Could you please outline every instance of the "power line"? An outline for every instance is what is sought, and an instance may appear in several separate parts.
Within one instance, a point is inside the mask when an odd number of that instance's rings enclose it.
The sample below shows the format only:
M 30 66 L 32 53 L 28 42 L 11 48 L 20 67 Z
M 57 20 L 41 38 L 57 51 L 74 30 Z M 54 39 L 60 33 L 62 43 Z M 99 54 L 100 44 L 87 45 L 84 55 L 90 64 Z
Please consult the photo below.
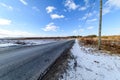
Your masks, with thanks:
M 97 0 L 93 0 L 93 3 L 92 1 L 93 5 L 92 3 L 91 6 L 88 11 L 88 13 L 84 21 L 83 25 L 84 27 L 86 23 L 92 10 L 93 8 L 94 10 L 94 5 L 93 4 L 95 4 L 95 1 Z

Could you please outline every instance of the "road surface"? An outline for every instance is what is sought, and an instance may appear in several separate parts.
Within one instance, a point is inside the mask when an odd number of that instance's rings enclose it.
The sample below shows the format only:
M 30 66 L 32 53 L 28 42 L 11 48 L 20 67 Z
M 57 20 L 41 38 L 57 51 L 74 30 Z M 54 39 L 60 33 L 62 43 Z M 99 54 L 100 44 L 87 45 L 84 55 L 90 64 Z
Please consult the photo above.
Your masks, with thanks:
M 62 41 L 50 43 L 42 45 L 39 45 L 31 47 L 30 46 L 28 47 L 18 48 L 13 50 L 1 51 L 0 54 L 0 80 L 36 80 L 42 76 L 43 76 L 43 75 L 55 61 L 63 52 L 71 47 L 74 42 L 74 40 L 68 40 L 70 41 L 66 40 L 68 41 Z

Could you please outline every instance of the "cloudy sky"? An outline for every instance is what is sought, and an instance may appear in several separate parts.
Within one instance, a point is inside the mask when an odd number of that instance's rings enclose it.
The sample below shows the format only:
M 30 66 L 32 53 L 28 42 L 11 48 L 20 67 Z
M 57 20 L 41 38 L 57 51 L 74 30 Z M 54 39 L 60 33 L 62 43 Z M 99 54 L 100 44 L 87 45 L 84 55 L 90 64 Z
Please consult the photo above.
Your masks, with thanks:
M 0 0 L 0 37 L 16 37 L 35 36 L 62 36 L 79 35 L 83 35 L 98 34 L 98 30 L 99 12 L 99 0 Z M 120 0 L 103 0 L 103 18 L 102 35 L 120 35 Z

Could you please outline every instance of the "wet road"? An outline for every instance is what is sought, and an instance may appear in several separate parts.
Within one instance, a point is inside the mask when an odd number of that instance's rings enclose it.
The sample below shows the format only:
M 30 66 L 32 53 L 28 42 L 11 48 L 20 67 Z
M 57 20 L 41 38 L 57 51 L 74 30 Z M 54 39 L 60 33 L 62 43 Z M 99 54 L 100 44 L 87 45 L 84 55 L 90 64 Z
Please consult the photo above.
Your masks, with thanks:
M 42 45 L 39 45 L 31 47 L 30 46 L 16 49 L 12 50 L 9 50 L 0 52 L 0 80 L 37 80 L 40 76 L 41 75 L 48 69 L 61 54 L 62 53 L 66 50 L 70 48 L 74 42 L 73 40 L 68 40 L 70 41 L 62 41 L 51 43 L 46 44 Z

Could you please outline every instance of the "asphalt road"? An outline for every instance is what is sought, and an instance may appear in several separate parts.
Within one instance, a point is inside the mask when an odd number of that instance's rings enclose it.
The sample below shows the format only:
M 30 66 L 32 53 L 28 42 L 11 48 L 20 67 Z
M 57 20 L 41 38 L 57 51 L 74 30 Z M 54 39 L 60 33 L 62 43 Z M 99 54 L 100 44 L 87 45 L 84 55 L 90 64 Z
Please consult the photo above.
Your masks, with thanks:
M 51 43 L 34 46 L 30 47 L 32 46 L 18 48 L 13 50 L 9 50 L 0 52 L 0 80 L 36 80 L 43 75 L 55 61 L 63 52 L 71 47 L 74 42 L 74 40 L 71 40 L 67 41 L 62 41 Z

